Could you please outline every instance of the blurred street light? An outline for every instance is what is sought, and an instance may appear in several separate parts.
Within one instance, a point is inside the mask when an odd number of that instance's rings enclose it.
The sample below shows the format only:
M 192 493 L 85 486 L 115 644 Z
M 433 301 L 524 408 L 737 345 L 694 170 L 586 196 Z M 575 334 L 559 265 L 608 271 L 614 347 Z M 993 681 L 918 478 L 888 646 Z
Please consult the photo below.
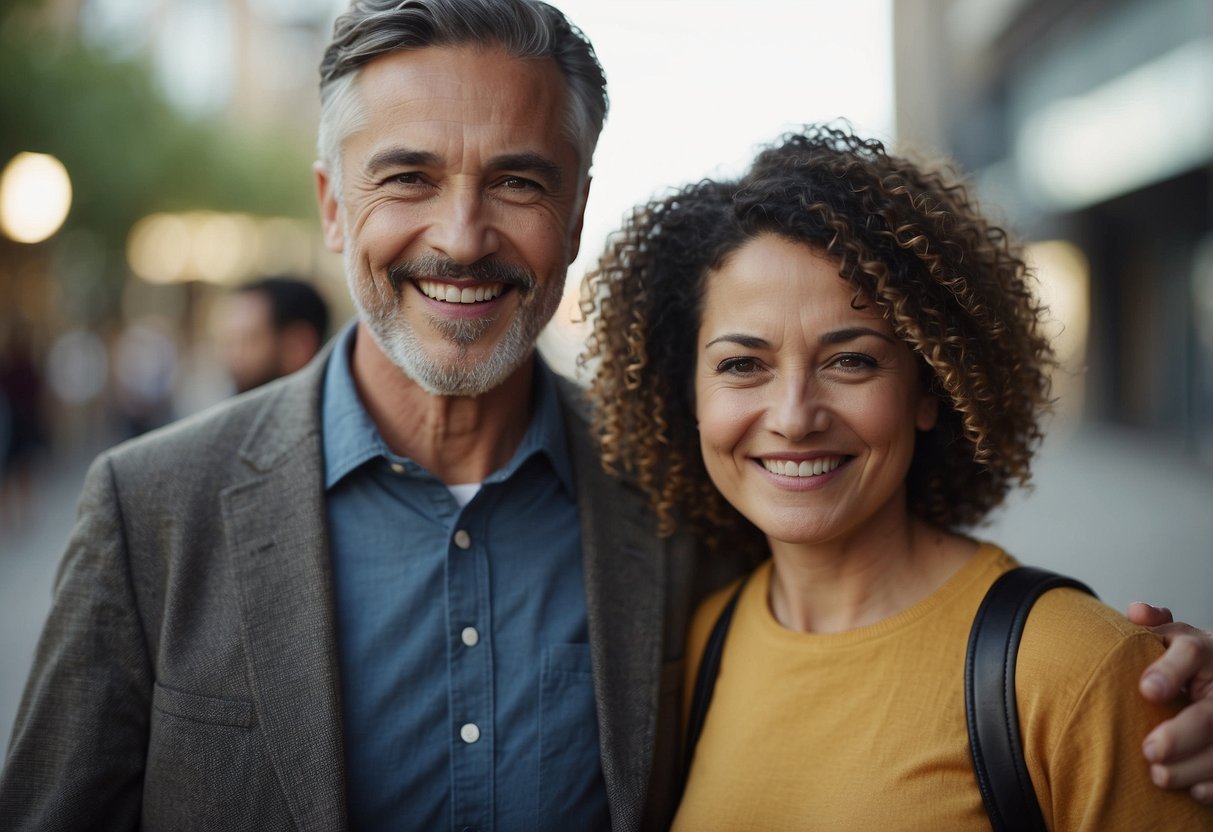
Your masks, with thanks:
M 66 168 L 56 157 L 41 153 L 23 152 L 13 157 L 0 176 L 0 230 L 15 241 L 30 244 L 44 241 L 58 231 L 67 217 L 72 201 L 72 187 Z
M 320 240 L 313 227 L 304 221 L 282 217 L 266 217 L 209 211 L 194 211 L 181 213 L 156 213 L 145 216 L 132 227 L 127 242 L 127 261 L 135 275 L 150 283 L 164 284 L 200 281 L 222 286 L 232 286 L 258 274 L 280 272 L 305 272 L 319 275 L 329 270 L 317 257 Z

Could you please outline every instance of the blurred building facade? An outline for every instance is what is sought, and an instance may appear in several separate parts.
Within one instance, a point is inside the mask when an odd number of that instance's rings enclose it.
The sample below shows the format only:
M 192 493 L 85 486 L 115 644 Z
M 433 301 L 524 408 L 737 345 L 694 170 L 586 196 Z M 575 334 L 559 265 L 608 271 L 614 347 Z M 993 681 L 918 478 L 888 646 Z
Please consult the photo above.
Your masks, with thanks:
M 1059 244 L 1068 257 L 1068 281 L 1076 306 L 1066 325 L 1086 334 L 1073 367 L 1084 420 L 1143 430 L 1213 469 L 1213 4 L 1205 0 L 900 0 L 894 3 L 894 53 L 898 137 L 903 146 L 950 156 L 974 178 L 980 198 L 1022 238 Z
M 43 10 L 48 19 L 63 30 L 77 30 L 86 41 L 118 53 L 148 55 L 159 84 L 173 103 L 181 109 L 200 116 L 219 115 L 235 123 L 292 127 L 305 132 L 313 131 L 318 110 L 316 91 L 318 57 L 328 40 L 338 0 L 45 0 Z

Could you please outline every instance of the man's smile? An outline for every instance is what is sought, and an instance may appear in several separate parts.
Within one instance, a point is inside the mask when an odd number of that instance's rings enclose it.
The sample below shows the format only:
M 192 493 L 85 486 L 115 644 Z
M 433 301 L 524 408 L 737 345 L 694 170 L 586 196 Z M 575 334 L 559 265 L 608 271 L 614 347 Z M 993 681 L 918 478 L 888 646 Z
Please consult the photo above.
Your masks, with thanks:
M 417 279 L 415 284 L 422 294 L 431 299 L 448 303 L 468 304 L 494 300 L 506 291 L 507 285 L 499 282 L 483 283 L 472 286 L 462 286 L 445 282 L 427 279 Z

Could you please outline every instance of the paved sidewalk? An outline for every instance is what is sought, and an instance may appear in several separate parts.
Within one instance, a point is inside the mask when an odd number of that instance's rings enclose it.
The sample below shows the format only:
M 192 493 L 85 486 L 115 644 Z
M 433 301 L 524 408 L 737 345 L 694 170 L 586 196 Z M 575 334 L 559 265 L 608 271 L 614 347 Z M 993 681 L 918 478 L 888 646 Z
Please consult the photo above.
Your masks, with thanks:
M 1054 569 L 1086 581 L 1105 602 L 1124 613 L 1130 601 L 1141 600 L 1170 607 L 1183 621 L 1213 630 L 1213 472 L 1190 461 L 1179 448 L 1150 443 L 1137 434 L 1119 429 L 1085 427 L 1081 432 L 1043 447 L 1034 466 L 1035 489 L 1029 496 L 1017 492 L 989 529 L 978 529 L 978 535 L 996 541 L 1023 562 Z

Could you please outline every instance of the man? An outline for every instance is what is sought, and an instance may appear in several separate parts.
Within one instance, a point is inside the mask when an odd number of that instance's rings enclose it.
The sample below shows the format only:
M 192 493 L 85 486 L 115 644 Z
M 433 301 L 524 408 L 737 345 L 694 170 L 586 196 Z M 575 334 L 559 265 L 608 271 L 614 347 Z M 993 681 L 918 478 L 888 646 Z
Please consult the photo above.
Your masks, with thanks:
M 262 278 L 243 284 L 221 299 L 217 305 L 215 323 L 220 357 L 237 392 L 242 393 L 301 369 L 317 354 L 324 343 L 328 329 L 329 311 L 323 298 L 311 283 L 292 277 L 277 276 Z
M 103 818 L 106 828 L 193 829 L 659 829 L 673 813 L 683 628 L 696 596 L 717 580 L 683 539 L 659 540 L 640 493 L 602 474 L 573 395 L 534 357 L 534 339 L 555 308 L 566 268 L 577 252 L 592 151 L 607 107 L 603 78 L 590 46 L 554 9 L 530 0 L 360 1 L 340 19 L 322 67 L 322 120 L 316 178 L 326 242 L 343 255 L 359 322 L 302 373 L 101 458 L 93 467 L 13 741 L 0 806 L 5 828 L 70 828 Z M 1212 663 L 1172 658 L 1165 677 L 1173 684 Z M 1204 641 L 1181 633 L 1176 640 L 1212 654 Z

